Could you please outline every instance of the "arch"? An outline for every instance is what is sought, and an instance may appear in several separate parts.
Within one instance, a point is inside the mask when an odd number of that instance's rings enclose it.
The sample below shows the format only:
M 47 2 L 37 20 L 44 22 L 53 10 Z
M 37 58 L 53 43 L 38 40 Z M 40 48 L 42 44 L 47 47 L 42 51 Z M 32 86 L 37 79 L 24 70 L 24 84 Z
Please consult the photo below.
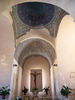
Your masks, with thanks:
M 16 49 L 15 54 L 15 58 L 21 67 L 23 67 L 25 60 L 29 57 L 33 55 L 37 56 L 38 55 L 42 56 L 46 58 L 50 64 L 50 66 L 54 63 L 56 56 L 55 50 L 53 46 L 48 42 L 42 39 L 34 38 L 30 39 L 28 39 L 19 44 Z
M 45 87 L 45 84 L 47 86 L 47 85 L 51 85 L 51 73 L 49 72 L 49 62 L 44 57 L 41 56 L 32 56 L 27 59 L 24 64 L 24 67 L 22 71 L 22 88 L 23 88 L 23 85 L 28 86 L 29 87 L 29 92 L 31 92 L 32 88 L 31 88 L 31 85 L 30 85 L 32 82 L 31 82 L 31 77 L 34 77 L 29 74 L 33 73 L 32 70 L 36 70 L 36 73 L 41 73 L 42 76 L 41 77 L 42 77 L 42 80 L 41 80 L 42 83 L 40 84 L 41 86 L 39 89 L 42 89 L 43 87 Z M 38 96 L 41 96 L 42 97 L 43 94 L 43 91 L 41 90 L 39 92 L 42 92 L 42 94 L 39 93 Z M 41 70 L 41 72 L 40 72 L 39 71 L 37 72 L 37 70 Z M 48 78 L 48 81 L 45 80 Z M 37 85 L 37 88 L 40 87 Z M 33 79 L 35 78 L 32 79 L 34 83 L 34 80 Z M 47 84 L 47 82 L 50 82 Z M 27 81 L 29 81 L 27 82 Z M 23 84 L 23 83 L 25 83 Z M 41 72 L 42 72 L 42 73 Z M 27 77 L 28 77 L 28 78 Z M 37 78 L 38 78 L 38 77 Z M 37 80 L 37 79 L 36 79 Z M 37 83 L 36 83 L 37 84 Z

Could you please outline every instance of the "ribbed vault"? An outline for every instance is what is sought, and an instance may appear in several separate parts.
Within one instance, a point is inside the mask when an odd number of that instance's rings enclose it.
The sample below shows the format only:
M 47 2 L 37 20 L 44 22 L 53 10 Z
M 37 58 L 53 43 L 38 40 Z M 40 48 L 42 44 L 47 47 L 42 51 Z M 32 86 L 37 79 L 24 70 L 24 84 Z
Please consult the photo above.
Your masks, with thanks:
M 21 67 L 23 67 L 25 60 L 29 57 L 33 55 L 39 56 L 38 55 L 42 56 L 46 58 L 50 64 L 51 65 L 52 65 L 56 57 L 56 55 L 54 47 L 48 42 L 44 40 L 36 38 L 31 38 L 33 39 L 28 39 L 19 44 L 16 49 L 15 54 L 15 58 Z

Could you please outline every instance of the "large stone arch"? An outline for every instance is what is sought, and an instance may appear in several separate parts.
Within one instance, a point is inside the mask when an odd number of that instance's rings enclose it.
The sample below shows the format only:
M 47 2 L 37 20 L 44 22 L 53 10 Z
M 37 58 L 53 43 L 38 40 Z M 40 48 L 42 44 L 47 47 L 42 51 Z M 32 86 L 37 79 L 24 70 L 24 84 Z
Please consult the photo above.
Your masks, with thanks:
M 56 56 L 55 50 L 53 46 L 48 42 L 46 40 L 35 38 L 30 38 L 32 39 L 28 39 L 19 44 L 16 49 L 15 54 L 15 58 L 20 66 L 23 67 L 25 60 L 30 56 L 34 55 L 38 55 L 42 56 L 46 58 L 50 64 L 50 66 L 54 63 Z

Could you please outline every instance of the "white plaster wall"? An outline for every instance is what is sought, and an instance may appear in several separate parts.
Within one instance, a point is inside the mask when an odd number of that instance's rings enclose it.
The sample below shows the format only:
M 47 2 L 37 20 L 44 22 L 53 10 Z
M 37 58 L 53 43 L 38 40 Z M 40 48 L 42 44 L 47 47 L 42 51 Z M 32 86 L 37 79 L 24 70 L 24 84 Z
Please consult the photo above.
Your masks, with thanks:
M 42 29 L 31 29 L 29 33 L 28 31 L 27 33 L 16 40 L 16 45 L 17 45 L 21 42 L 25 41 L 26 39 L 35 38 L 39 38 L 45 40 L 50 43 L 54 48 L 55 46 L 54 38 L 51 36 L 50 35 L 49 31 L 45 28 Z
M 64 85 L 66 85 L 67 83 L 67 85 L 72 87 L 71 84 L 69 77 L 69 73 L 71 72 L 75 72 L 75 22 L 73 22 L 73 18 L 70 16 L 68 15 L 64 17 L 61 22 L 59 27 L 58 34 L 56 40 L 56 49 L 57 57 L 59 72 L 60 78 L 60 82 L 61 86 Z
M 29 91 L 27 94 L 28 95 L 32 97 L 33 95 L 31 91 L 30 93 L 30 70 L 33 69 L 42 69 L 42 89 L 46 86 L 50 86 L 51 82 L 50 83 L 49 69 L 49 64 L 46 59 L 40 56 L 35 56 L 37 57 L 33 56 L 32 56 L 28 58 L 25 62 L 23 70 L 22 79 L 22 89 L 23 89 L 25 85 L 27 89 L 28 87 Z M 45 95 L 45 94 L 44 90 L 43 92 L 39 92 L 38 96 L 41 97 L 39 96 Z M 23 92 L 22 95 L 23 97 Z M 50 93 L 49 94 L 50 96 Z
M 0 16 L 0 85 L 3 86 L 10 85 L 11 75 L 12 65 L 13 61 L 14 49 L 14 35 L 13 31 L 12 26 L 7 17 L 3 16 Z

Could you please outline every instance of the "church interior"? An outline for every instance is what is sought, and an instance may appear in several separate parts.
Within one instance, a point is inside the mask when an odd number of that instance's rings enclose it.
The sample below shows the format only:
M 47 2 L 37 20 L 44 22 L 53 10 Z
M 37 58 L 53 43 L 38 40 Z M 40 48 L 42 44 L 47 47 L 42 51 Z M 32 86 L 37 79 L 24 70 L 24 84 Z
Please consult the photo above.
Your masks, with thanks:
M 73 0 L 72 1 L 68 0 L 39 0 L 0 0 L 0 87 L 5 86 L 9 86 L 10 90 L 10 95 L 7 96 L 7 100 L 13 100 L 19 96 L 23 98 L 24 98 L 24 93 L 21 91 L 24 89 L 24 85 L 28 90 L 26 94 L 26 96 L 30 97 L 31 100 L 32 100 L 33 96 L 32 90 L 34 87 L 39 89 L 38 96 L 38 98 L 40 98 L 44 95 L 46 95 L 45 91 L 43 89 L 46 87 L 50 87 L 50 91 L 48 93 L 48 97 L 53 97 L 51 98 L 58 97 L 62 97 L 61 93 L 60 92 L 63 85 L 68 87 L 72 89 L 72 93 L 69 96 L 70 100 L 75 100 L 75 49 L 75 1 Z M 6 100 L 6 99 L 1 99 L 2 97 L 0 94 L 0 100 Z M 52 100 L 56 100 L 54 99 L 49 99 Z M 25 100 L 29 100 L 30 99 L 27 99 Z M 41 100 L 43 99 L 38 99 Z

